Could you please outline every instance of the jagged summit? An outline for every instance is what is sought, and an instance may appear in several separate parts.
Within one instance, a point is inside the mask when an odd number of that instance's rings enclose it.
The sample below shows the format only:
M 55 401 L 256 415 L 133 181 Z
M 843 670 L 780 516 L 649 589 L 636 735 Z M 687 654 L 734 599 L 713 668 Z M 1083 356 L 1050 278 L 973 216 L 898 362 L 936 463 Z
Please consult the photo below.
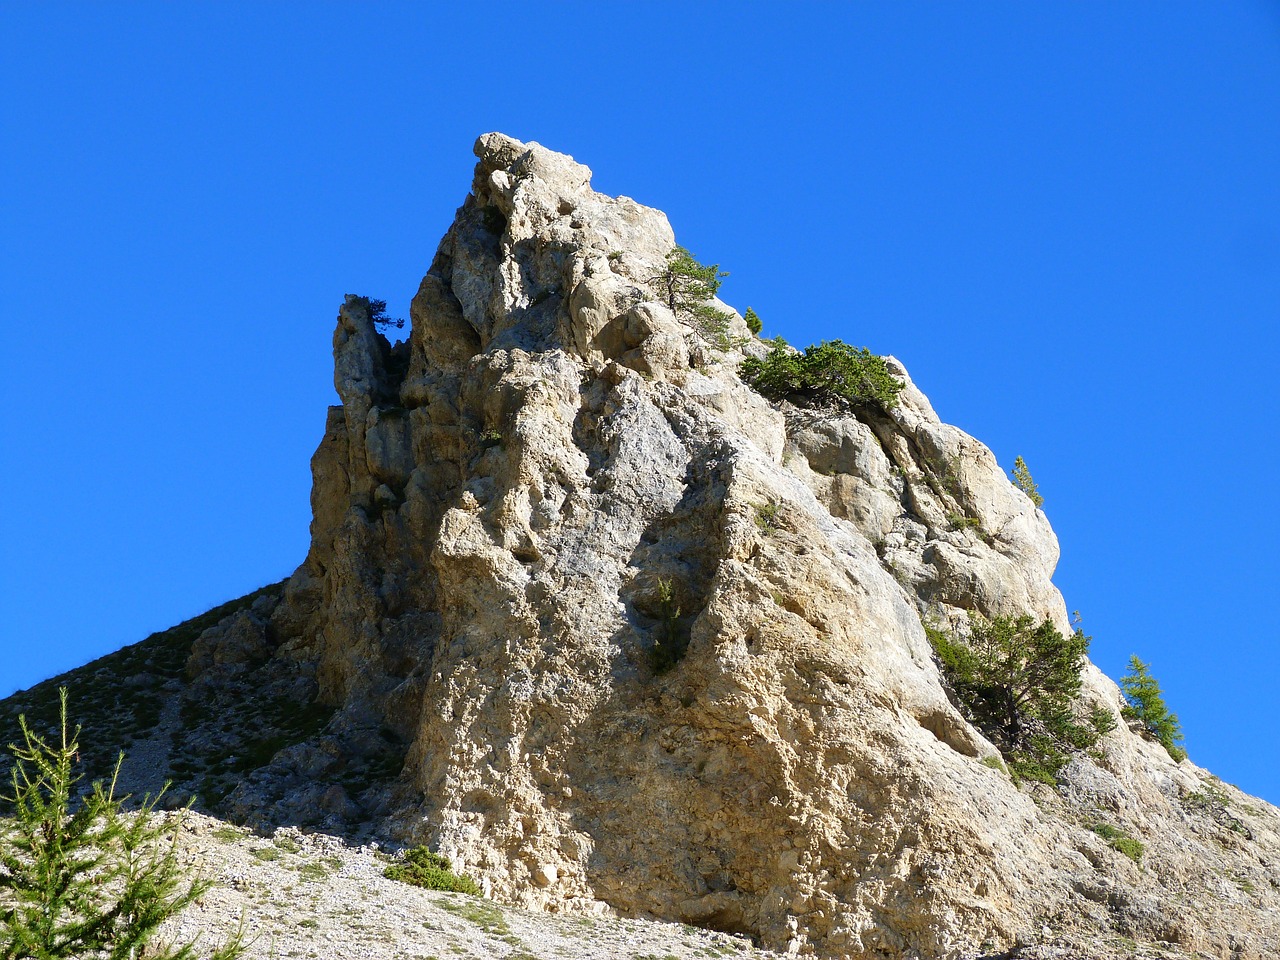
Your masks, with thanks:
M 941 420 L 896 360 L 889 367 L 904 384 L 894 407 L 837 414 L 769 403 L 737 376 L 743 358 L 765 352 L 727 304 L 730 347 L 719 350 L 652 289 L 676 240 L 662 212 L 590 190 L 590 170 L 566 156 L 494 133 L 478 138 L 475 180 L 412 303 L 410 338 L 394 347 L 378 332 L 363 298 L 343 303 L 333 341 L 338 396 L 313 462 L 311 551 L 289 580 L 192 638 L 153 640 L 168 656 L 129 655 L 158 688 L 153 763 L 216 809 L 250 823 L 287 823 L 431 844 L 505 900 L 550 910 L 610 910 L 740 932 L 771 948 L 828 956 L 953 958 L 1035 942 L 1076 945 L 1074 956 L 1129 956 L 1120 937 L 1219 958 L 1277 955 L 1277 811 L 1224 786 L 1126 727 L 1116 685 L 1087 665 L 1082 700 L 1117 722 L 1092 755 L 1079 753 L 1051 785 L 1011 782 L 997 750 L 952 702 L 924 626 L 961 627 L 970 614 L 1046 618 L 1069 633 L 1066 605 L 1051 581 L 1059 546 L 1044 514 L 1010 482 L 987 447 Z M 1141 866 L 1094 830 L 1100 825 L 1142 840 Z M 664 642 L 679 655 L 662 670 L 653 653 Z

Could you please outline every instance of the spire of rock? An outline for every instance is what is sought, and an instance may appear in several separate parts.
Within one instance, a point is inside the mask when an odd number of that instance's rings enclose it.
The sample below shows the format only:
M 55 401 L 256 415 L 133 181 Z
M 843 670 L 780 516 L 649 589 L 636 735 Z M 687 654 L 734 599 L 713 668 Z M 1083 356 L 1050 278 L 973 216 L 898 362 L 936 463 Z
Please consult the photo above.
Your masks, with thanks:
M 743 933 L 772 948 L 836 958 L 961 957 L 1027 943 L 1090 944 L 1088 956 L 1106 957 L 1111 933 L 1236 958 L 1280 955 L 1276 884 L 1280 812 L 1221 788 L 1123 725 L 1116 685 L 1086 665 L 1082 703 L 1118 721 L 1093 754 L 1079 752 L 1052 785 L 1013 783 L 995 748 L 956 706 L 939 670 L 924 627 L 962 628 L 969 617 L 1029 616 L 1070 632 L 1064 601 L 1051 581 L 1059 546 L 1044 514 L 1012 484 L 985 445 L 942 421 L 896 359 L 888 367 L 904 384 L 893 409 L 832 413 L 770 403 L 738 379 L 742 357 L 765 352 L 731 311 L 729 349 L 719 349 L 665 305 L 652 284 L 677 242 L 662 212 L 591 190 L 589 169 L 566 156 L 492 132 L 477 139 L 475 179 L 412 302 L 410 339 L 393 347 L 377 330 L 364 299 L 347 297 L 334 334 L 336 405 L 314 458 L 312 546 L 287 585 L 203 634 L 189 664 L 193 690 L 287 691 L 334 712 L 321 731 L 306 729 L 248 772 L 225 802 L 246 818 L 356 829 L 432 846 L 502 899 L 549 910 L 611 910 Z M 1092 828 L 1100 825 L 1142 839 L 1141 869 Z

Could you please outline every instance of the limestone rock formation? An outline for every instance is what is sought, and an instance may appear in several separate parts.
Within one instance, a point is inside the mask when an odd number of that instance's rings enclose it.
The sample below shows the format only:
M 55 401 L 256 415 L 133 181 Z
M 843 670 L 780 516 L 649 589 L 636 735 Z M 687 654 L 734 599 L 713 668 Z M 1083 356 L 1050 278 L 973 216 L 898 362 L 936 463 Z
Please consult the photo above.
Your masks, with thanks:
M 476 177 L 412 303 L 409 340 L 393 345 L 377 331 L 366 299 L 347 297 L 333 338 L 337 395 L 313 463 L 311 552 L 283 587 L 208 630 L 191 648 L 186 706 L 264 690 L 281 703 L 314 701 L 309 721 L 248 763 L 224 803 L 242 819 L 353 827 L 438 848 L 500 900 L 555 911 L 584 910 L 672 920 L 748 935 L 767 948 L 821 956 L 954 958 L 1036 943 L 1092 944 L 1090 956 L 1125 956 L 1129 941 L 1164 942 L 1169 952 L 1225 958 L 1280 956 L 1280 815 L 1219 782 L 1188 761 L 1177 763 L 1121 720 L 1118 688 L 1090 664 L 1083 697 L 1118 720 L 1094 754 L 1078 754 L 1053 786 L 1013 783 L 948 693 L 923 626 L 1022 613 L 1072 629 L 1052 577 L 1060 549 L 1044 513 L 1011 483 L 987 447 L 941 420 L 898 362 L 889 365 L 905 385 L 894 409 L 838 414 L 769 403 L 737 376 L 744 356 L 764 353 L 735 312 L 728 333 L 742 344 L 722 353 L 661 302 L 652 285 L 676 239 L 662 212 L 592 191 L 587 167 L 540 146 L 488 133 L 476 142 Z M 1105 823 L 1145 844 L 1140 865 L 1120 853 L 1092 828 Z M 660 645 L 680 654 L 671 669 L 658 669 Z
M 898 364 L 906 388 L 891 414 L 857 418 L 775 407 L 742 384 L 735 372 L 743 351 L 720 356 L 651 289 L 676 238 L 662 212 L 592 192 L 588 168 L 539 146 L 488 133 L 477 142 L 475 183 L 412 302 L 412 336 L 393 348 L 374 330 L 363 300 L 348 298 L 334 340 L 338 395 L 315 461 L 313 545 L 275 617 L 283 656 L 314 662 L 321 700 L 381 720 L 410 745 L 391 817 L 405 835 L 432 843 L 482 879 L 496 897 L 550 909 L 608 907 L 751 934 L 773 947 L 851 956 L 941 956 L 1078 924 L 1219 953 L 1277 945 L 1275 923 L 1249 901 L 1275 902 L 1272 862 L 1261 852 L 1219 868 L 1249 885 L 1197 896 L 1207 863 L 1226 864 L 1222 845 L 1200 835 L 1184 800 L 1203 793 L 1204 775 L 1118 725 L 1097 759 L 1078 757 L 1055 796 L 1039 798 L 980 761 L 996 753 L 944 692 L 921 622 L 1028 613 L 1070 630 L 1063 601 L 1051 581 L 1059 547 L 1044 514 L 1015 488 L 985 446 L 940 420 Z M 1104 819 L 1141 837 L 1149 850 L 1139 870 L 1087 828 Z M 688 649 L 672 671 L 655 672 L 650 654 L 674 612 Z M 1086 696 L 1117 715 L 1121 702 L 1114 684 L 1090 667 Z

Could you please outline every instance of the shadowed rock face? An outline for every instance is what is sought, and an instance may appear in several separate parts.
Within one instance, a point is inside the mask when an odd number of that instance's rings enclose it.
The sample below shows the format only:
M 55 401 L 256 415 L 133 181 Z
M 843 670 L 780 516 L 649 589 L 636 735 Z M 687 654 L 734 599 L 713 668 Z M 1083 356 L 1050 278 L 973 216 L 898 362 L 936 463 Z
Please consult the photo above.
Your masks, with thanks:
M 206 632 L 191 651 L 184 697 L 244 695 L 257 684 L 334 709 L 322 734 L 298 740 L 247 772 L 226 803 L 243 817 L 372 829 L 438 848 L 502 899 L 553 910 L 607 908 L 749 934 L 771 948 L 849 957 L 953 957 L 1054 938 L 1162 940 L 1215 957 L 1277 956 L 1277 814 L 1118 724 L 1094 756 L 1077 756 L 1056 788 L 1023 786 L 982 762 L 998 754 L 948 699 L 922 624 L 962 624 L 969 612 L 1047 617 L 1069 632 L 1064 602 L 1051 581 L 1059 547 L 1044 515 L 1011 484 L 987 447 L 939 419 L 896 360 L 890 366 L 907 383 L 894 410 L 838 415 L 769 404 L 737 378 L 742 357 L 764 351 L 735 313 L 729 331 L 745 345 L 721 355 L 659 301 L 650 285 L 676 240 L 662 212 L 592 192 L 588 168 L 541 147 L 490 133 L 476 141 L 476 178 L 412 303 L 412 336 L 394 347 L 374 328 L 366 300 L 347 298 L 334 335 L 336 406 L 314 458 L 312 549 L 285 586 Z M 1148 848 L 1140 869 L 1089 828 L 1106 822 L 1139 837 Z M 1084 699 L 1119 716 L 1118 689 L 1089 664 Z M 659 644 L 685 650 L 669 670 L 655 670 Z

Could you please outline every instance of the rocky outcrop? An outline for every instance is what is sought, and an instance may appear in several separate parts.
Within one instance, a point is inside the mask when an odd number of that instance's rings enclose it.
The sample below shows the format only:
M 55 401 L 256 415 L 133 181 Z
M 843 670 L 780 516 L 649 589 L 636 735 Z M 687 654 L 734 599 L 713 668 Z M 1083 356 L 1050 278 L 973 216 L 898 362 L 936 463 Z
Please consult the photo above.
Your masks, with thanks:
M 1059 546 L 1044 514 L 1011 484 L 987 447 L 939 419 L 899 363 L 891 366 L 906 385 L 893 411 L 838 415 L 769 404 L 736 376 L 744 355 L 761 351 L 735 313 L 729 331 L 745 345 L 722 354 L 661 302 L 650 286 L 676 240 L 662 212 L 591 191 L 588 168 L 541 147 L 490 133 L 478 139 L 475 181 L 413 301 L 410 339 L 393 347 L 377 330 L 364 299 L 347 297 L 334 335 L 336 406 L 314 458 L 312 549 L 273 608 L 243 614 L 198 642 L 191 670 L 241 672 L 266 655 L 305 679 L 334 714 L 322 736 L 281 752 L 231 797 L 242 808 L 378 823 L 381 830 L 440 849 L 500 899 L 549 910 L 609 910 L 746 934 L 774 950 L 869 958 L 945 957 L 1085 934 L 1166 942 L 1216 958 L 1277 955 L 1277 811 L 1221 785 L 1119 724 L 1094 755 L 1078 755 L 1056 786 L 1017 785 L 988 761 L 998 753 L 951 702 L 923 627 L 962 623 L 968 615 L 1032 614 L 1070 630 L 1063 600 L 1051 581 Z M 395 746 L 395 786 L 312 795 L 299 786 L 348 761 L 350 743 L 363 758 Z M 1102 822 L 1131 833 L 1147 846 L 1139 867 L 1090 829 Z M 1089 666 L 1084 696 L 1120 719 L 1117 687 Z M 661 642 L 685 648 L 674 668 L 659 671 L 653 650 Z

